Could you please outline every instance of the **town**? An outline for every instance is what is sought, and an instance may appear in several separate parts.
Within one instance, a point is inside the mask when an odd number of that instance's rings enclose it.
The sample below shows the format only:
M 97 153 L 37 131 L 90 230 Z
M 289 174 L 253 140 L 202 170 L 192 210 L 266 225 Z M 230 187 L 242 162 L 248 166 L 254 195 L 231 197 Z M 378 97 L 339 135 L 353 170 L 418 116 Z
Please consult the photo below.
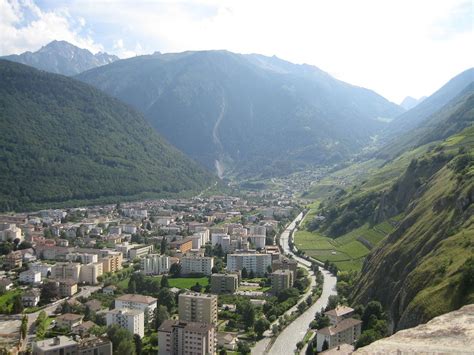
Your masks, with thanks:
M 197 197 L 190 199 L 162 200 L 68 209 L 44 210 L 33 213 L 0 215 L 0 233 L 3 268 L 0 281 L 0 308 L 2 323 L 0 330 L 0 344 L 7 353 L 54 354 L 60 353 L 81 354 L 97 353 L 102 354 L 245 354 L 269 347 L 284 329 L 307 310 L 319 309 L 316 303 L 323 290 L 323 275 L 316 264 L 301 259 L 281 245 L 280 238 L 289 233 L 285 228 L 295 228 L 294 219 L 302 220 L 301 206 L 286 195 L 254 193 L 245 198 L 223 196 Z M 324 325 L 318 335 L 318 351 L 354 342 L 360 334 L 360 320 L 349 318 L 353 312 L 351 308 L 339 306 L 330 300 L 334 309 L 327 312 Z M 307 344 L 310 337 L 306 336 L 297 343 L 298 350 Z M 340 323 L 339 328 L 330 327 Z M 292 244 L 285 240 L 286 247 Z

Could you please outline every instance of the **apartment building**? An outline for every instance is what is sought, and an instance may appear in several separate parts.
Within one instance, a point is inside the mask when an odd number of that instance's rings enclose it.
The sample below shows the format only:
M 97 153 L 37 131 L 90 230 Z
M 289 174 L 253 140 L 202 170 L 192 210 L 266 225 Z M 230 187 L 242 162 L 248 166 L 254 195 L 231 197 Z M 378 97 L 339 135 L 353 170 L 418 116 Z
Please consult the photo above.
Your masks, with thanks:
M 143 312 L 147 312 L 148 317 L 149 321 L 152 321 L 155 310 L 157 306 L 157 299 L 150 296 L 146 296 L 137 294 L 125 294 L 115 299 L 115 309 L 130 309 L 139 310 Z
M 271 293 L 276 294 L 288 288 L 292 287 L 293 283 L 293 272 L 290 270 L 276 270 L 270 274 L 271 284 Z
M 347 318 L 351 318 L 354 313 L 354 309 L 350 307 L 341 305 L 339 305 L 334 309 L 330 310 L 324 313 L 328 316 L 331 325 L 335 325 Z
M 68 297 L 73 295 L 77 293 L 78 289 L 77 282 L 71 279 L 64 279 L 60 280 L 57 280 L 59 291 L 61 297 Z
M 179 295 L 178 300 L 178 307 L 179 319 L 183 321 L 216 324 L 217 322 L 217 295 L 196 293 L 197 292 L 187 292 Z
M 232 293 L 236 292 L 239 285 L 239 279 L 238 275 L 234 273 L 230 274 L 216 274 L 211 274 L 211 293 L 216 294 Z
M 40 272 L 41 276 L 41 277 L 46 278 L 48 275 L 49 272 L 51 275 L 52 266 L 47 264 L 37 263 L 32 263 L 30 264 L 29 265 L 29 270 Z
M 132 260 L 136 258 L 140 258 L 145 256 L 153 252 L 153 245 L 141 245 L 139 246 L 133 247 L 133 248 L 129 250 L 129 259 Z
M 22 263 L 23 257 L 21 252 L 19 251 L 13 251 L 11 252 L 5 256 L 4 261 L 4 265 L 6 269 L 14 269 L 20 267 L 22 267 Z
M 97 278 L 103 275 L 103 265 L 101 262 L 97 262 L 81 266 L 80 275 L 79 281 L 82 282 L 93 285 L 97 284 L 98 282 Z
M 257 249 L 261 249 L 265 248 L 266 238 L 266 236 L 264 235 L 250 235 L 249 234 L 248 239 L 253 246 L 253 247 Z
M 356 319 L 351 318 L 347 318 L 334 325 L 316 331 L 317 337 L 317 350 L 318 352 L 322 351 L 323 345 L 326 341 L 328 345 L 328 349 L 330 349 L 343 344 L 354 344 L 360 336 L 361 332 L 361 321 Z
M 272 270 L 274 271 L 279 270 L 283 270 L 287 269 L 292 271 L 295 278 L 297 272 L 298 264 L 296 260 L 287 258 L 287 257 L 280 255 L 277 259 L 272 262 Z
M 111 325 L 116 324 L 128 330 L 133 334 L 137 334 L 141 337 L 145 336 L 144 335 L 144 321 L 145 317 L 144 315 L 144 311 L 139 309 L 114 309 L 106 312 L 106 320 L 107 326 Z
M 146 275 L 158 275 L 163 274 L 169 272 L 170 264 L 169 256 L 157 254 L 149 254 L 140 260 L 141 268 Z
M 109 251 L 106 255 L 101 258 L 100 261 L 103 265 L 103 271 L 104 273 L 109 272 L 114 272 L 118 271 L 122 269 L 123 256 L 121 252 L 117 252 Z
M 87 253 L 80 253 L 74 252 L 66 255 L 66 260 L 68 261 L 79 262 L 83 264 L 95 263 L 98 262 L 98 256 L 97 254 Z
M 188 322 L 180 320 L 167 320 L 163 322 L 158 330 L 158 340 L 160 344 L 158 354 L 161 355 L 186 355 L 190 354 L 197 355 L 201 355 L 216 354 L 216 331 L 214 325 L 210 324 L 193 322 Z
M 22 272 L 19 275 L 19 281 L 22 283 L 32 284 L 36 284 L 41 283 L 41 272 L 37 271 L 29 270 Z
M 199 256 L 195 255 L 196 256 L 186 256 L 182 257 L 180 262 L 181 266 L 181 273 L 185 275 L 193 274 L 197 274 L 212 275 L 212 269 L 214 265 L 214 258 L 212 257 Z
M 71 279 L 79 283 L 80 277 L 81 265 L 78 263 L 66 262 L 68 263 L 57 263 L 52 267 L 51 274 L 52 278 L 63 279 Z
M 232 272 L 235 271 L 240 271 L 244 268 L 249 272 L 253 271 L 256 276 L 264 276 L 268 269 L 272 265 L 271 254 L 247 253 L 237 253 L 235 254 L 227 254 L 227 270 Z
M 32 352 L 33 355 L 89 355 L 95 354 L 104 355 L 112 355 L 112 344 L 110 340 L 106 338 L 89 337 L 78 342 L 65 336 L 60 336 L 56 337 L 34 342 Z
M 183 254 L 189 251 L 193 248 L 193 239 L 189 238 L 185 238 L 185 239 L 175 241 L 170 243 L 170 248 L 178 250 Z

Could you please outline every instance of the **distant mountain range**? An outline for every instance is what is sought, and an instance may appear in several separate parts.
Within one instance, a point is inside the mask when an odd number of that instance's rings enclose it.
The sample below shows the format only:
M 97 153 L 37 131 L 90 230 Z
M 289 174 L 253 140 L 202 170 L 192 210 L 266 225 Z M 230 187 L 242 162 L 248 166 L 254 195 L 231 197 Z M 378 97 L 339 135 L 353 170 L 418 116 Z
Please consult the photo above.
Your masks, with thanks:
M 418 99 L 416 99 L 410 96 L 408 96 L 401 102 L 400 106 L 407 110 L 409 110 L 411 109 L 420 103 L 425 99 L 426 99 L 426 96 L 424 96 Z
M 21 54 L 5 56 L 0 58 L 28 65 L 36 68 L 54 73 L 70 76 L 78 74 L 84 71 L 111 63 L 120 59 L 116 56 L 101 52 L 94 55 L 88 50 L 79 48 L 65 41 L 53 41 L 35 52 L 25 52 Z
M 172 143 L 187 154 L 220 174 L 258 175 L 266 177 L 276 174 L 285 174 L 308 164 L 324 164 L 339 161 L 360 150 L 370 142 L 371 138 L 387 126 L 387 122 L 403 112 L 403 108 L 386 100 L 375 92 L 339 81 L 318 68 L 308 65 L 296 65 L 275 57 L 237 54 L 225 51 L 199 51 L 171 54 L 154 54 L 123 60 L 82 73 L 76 78 L 92 85 L 140 110 L 152 125 Z
M 24 65 L 4 60 L 0 60 L 0 173 L 0 210 L 22 210 L 64 205 L 113 202 L 148 197 L 173 196 L 198 192 L 217 179 L 166 142 L 136 111 L 90 86 L 73 79 L 40 71 Z

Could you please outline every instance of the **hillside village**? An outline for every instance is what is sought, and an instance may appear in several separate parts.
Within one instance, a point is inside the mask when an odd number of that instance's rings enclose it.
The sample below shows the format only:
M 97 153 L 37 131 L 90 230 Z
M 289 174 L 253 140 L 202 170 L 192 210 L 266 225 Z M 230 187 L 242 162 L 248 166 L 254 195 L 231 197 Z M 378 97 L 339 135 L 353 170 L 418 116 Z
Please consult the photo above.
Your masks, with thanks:
M 247 200 L 236 197 L 215 196 L 206 198 L 163 200 L 5 215 L 0 216 L 0 231 L 2 262 L 0 308 L 4 325 L 0 331 L 0 343 L 11 353 L 26 351 L 35 354 L 52 354 L 62 349 L 77 354 L 95 353 L 108 354 L 116 353 L 173 354 L 232 352 L 248 353 L 252 344 L 266 334 L 276 334 L 314 302 L 320 292 L 322 280 L 316 281 L 312 271 L 300 267 L 296 261 L 282 254 L 277 243 L 277 236 L 299 212 L 299 207 L 288 198 L 269 193 L 253 195 Z

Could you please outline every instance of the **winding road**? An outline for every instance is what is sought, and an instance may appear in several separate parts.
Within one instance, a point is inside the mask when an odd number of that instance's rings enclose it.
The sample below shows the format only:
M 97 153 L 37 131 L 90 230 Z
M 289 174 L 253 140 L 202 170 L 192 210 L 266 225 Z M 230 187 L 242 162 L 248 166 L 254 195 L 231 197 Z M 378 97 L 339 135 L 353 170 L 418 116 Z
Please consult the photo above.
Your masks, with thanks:
M 323 290 L 319 299 L 301 315 L 285 328 L 276 338 L 272 344 L 270 338 L 264 338 L 258 342 L 252 349 L 252 354 L 256 355 L 265 354 L 277 354 L 285 355 L 293 353 L 296 349 L 296 344 L 303 339 L 316 312 L 321 310 L 321 308 L 326 307 L 330 295 L 337 295 L 336 286 L 337 278 L 324 269 L 320 268 L 324 278 Z M 290 235 L 296 228 L 296 224 L 303 219 L 303 213 L 300 213 L 287 227 L 284 232 L 280 235 L 280 245 L 283 249 L 285 253 L 291 255 L 302 267 L 310 267 L 312 263 L 295 255 L 290 249 L 289 244 Z

